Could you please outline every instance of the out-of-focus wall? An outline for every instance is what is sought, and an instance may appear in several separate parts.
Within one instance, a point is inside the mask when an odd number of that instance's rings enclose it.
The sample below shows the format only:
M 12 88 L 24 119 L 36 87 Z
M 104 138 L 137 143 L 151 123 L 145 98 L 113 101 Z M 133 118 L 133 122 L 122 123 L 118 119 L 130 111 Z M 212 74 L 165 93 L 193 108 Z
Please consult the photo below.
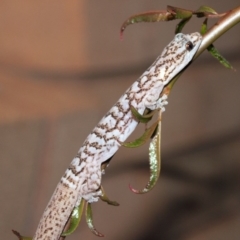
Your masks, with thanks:
M 24 235 L 33 235 L 42 213 L 59 179 L 89 132 L 132 82 L 136 80 L 158 55 L 166 44 L 172 39 L 176 22 L 132 25 L 127 28 L 124 34 L 124 41 L 119 41 L 119 32 L 122 22 L 131 15 L 148 10 L 165 9 L 167 4 L 190 9 L 196 9 L 204 3 L 197 1 L 150 1 L 144 0 L 124 1 L 94 0 L 50 1 L 26 1 L 9 0 L 0 2 L 0 192 L 0 225 L 1 239 L 17 239 L 11 234 L 11 229 L 16 229 Z M 162 153 L 164 157 L 183 147 L 199 145 L 207 139 L 217 139 L 222 136 L 233 136 L 239 129 L 240 115 L 239 74 L 240 64 L 239 55 L 240 29 L 237 25 L 216 42 L 216 46 L 234 65 L 236 72 L 225 69 L 205 53 L 186 71 L 172 91 L 163 121 Z M 171 201 L 176 200 L 177 207 L 183 202 L 177 200 L 189 195 L 209 203 L 207 192 L 202 186 L 176 181 L 176 174 L 170 178 L 167 171 L 169 166 L 165 166 L 167 157 L 162 159 L 163 163 L 162 176 L 156 188 L 150 193 L 143 196 L 135 196 L 127 188 L 129 182 L 140 189 L 148 180 L 148 168 L 135 170 L 135 166 L 143 165 L 147 160 L 147 145 L 139 149 L 120 149 L 112 161 L 103 181 L 109 197 L 118 200 L 122 205 L 115 209 L 102 203 L 94 204 L 94 218 L 97 228 L 105 233 L 105 239 L 144 239 L 144 229 L 149 228 L 156 216 L 156 211 L 165 216 L 157 228 L 165 235 L 149 239 L 179 239 L 174 234 L 170 236 L 166 229 L 174 222 L 166 213 Z M 180 158 L 177 154 L 170 163 L 180 169 L 201 179 L 213 179 L 223 173 L 226 179 L 239 168 L 239 138 L 235 137 L 232 144 L 210 150 L 196 148 L 201 154 L 187 154 Z M 214 221 L 214 229 L 204 225 L 201 233 L 190 225 L 192 219 L 186 214 L 174 226 L 171 231 L 176 233 L 179 228 L 188 229 L 182 239 L 216 239 L 216 236 L 229 236 L 230 232 L 236 234 L 230 239 L 239 239 L 240 234 L 237 227 L 228 226 L 238 226 L 240 208 L 236 208 L 235 215 L 228 220 L 224 217 L 220 224 Z M 217 2 L 210 0 L 207 4 L 220 12 L 236 7 L 239 1 Z M 97 239 L 89 231 L 83 220 L 79 229 L 69 239 L 83 238 L 88 239 Z M 240 206 L 237 198 L 229 193 L 226 202 L 220 210 L 232 206 Z M 195 20 L 187 26 L 185 32 L 199 31 L 202 20 Z M 204 215 L 199 215 L 199 207 L 191 212 L 193 218 L 202 219 L 206 216 L 213 216 L 210 206 Z M 139 136 L 143 130 L 141 126 L 132 138 Z M 232 180 L 238 182 L 238 177 Z

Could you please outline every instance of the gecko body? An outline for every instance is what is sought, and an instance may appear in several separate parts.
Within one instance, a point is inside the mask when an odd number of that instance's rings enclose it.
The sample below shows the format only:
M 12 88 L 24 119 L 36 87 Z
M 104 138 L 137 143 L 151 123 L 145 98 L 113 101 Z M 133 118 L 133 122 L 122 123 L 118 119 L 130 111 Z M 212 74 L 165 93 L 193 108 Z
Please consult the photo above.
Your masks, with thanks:
M 199 33 L 185 34 L 179 33 L 174 38 L 164 49 L 162 53 L 140 78 L 132 84 L 92 131 L 86 139 L 58 184 L 44 212 L 34 236 L 32 240 L 58 240 L 69 217 L 74 207 L 79 205 L 82 198 L 89 202 L 97 201 L 99 197 L 102 193 L 100 189 L 101 183 L 101 164 L 109 159 L 114 155 L 121 145 L 135 129 L 138 123 L 134 118 L 131 111 L 130 106 L 133 106 L 142 115 L 146 108 L 153 110 L 158 109 L 164 110 L 164 105 L 167 104 L 165 94 L 160 99 L 160 95 L 163 89 L 192 59 L 201 43 L 202 38 Z

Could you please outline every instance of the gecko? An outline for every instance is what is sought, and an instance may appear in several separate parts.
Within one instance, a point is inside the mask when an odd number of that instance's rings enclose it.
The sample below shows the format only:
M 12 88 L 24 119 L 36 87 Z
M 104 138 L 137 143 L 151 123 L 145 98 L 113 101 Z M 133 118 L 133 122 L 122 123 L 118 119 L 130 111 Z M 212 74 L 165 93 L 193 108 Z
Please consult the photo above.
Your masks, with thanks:
M 41 218 L 35 234 L 32 240 L 59 240 L 65 225 L 69 218 L 74 207 L 78 206 L 83 198 L 89 203 L 97 201 L 102 194 L 101 185 L 101 180 L 102 174 L 101 165 L 112 157 L 137 126 L 139 122 L 134 117 L 131 111 L 131 105 L 142 115 L 146 109 L 151 110 L 158 110 L 165 111 L 164 107 L 167 103 L 167 95 L 161 94 L 165 86 L 180 72 L 189 64 L 200 46 L 202 38 L 199 32 L 188 34 L 179 33 L 175 35 L 174 39 L 166 46 L 161 54 L 146 71 L 142 74 L 138 80 L 134 82 L 100 121 L 88 136 L 65 172 L 57 186 Z

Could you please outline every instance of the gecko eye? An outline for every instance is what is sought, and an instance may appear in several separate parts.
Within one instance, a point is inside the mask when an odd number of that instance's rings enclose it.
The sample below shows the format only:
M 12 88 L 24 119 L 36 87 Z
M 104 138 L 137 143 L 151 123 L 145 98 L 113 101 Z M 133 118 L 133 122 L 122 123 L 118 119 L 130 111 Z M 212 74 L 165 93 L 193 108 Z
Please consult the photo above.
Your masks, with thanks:
M 188 41 L 185 46 L 187 47 L 185 48 L 189 51 L 191 51 L 192 50 L 194 46 L 192 42 L 190 41 Z

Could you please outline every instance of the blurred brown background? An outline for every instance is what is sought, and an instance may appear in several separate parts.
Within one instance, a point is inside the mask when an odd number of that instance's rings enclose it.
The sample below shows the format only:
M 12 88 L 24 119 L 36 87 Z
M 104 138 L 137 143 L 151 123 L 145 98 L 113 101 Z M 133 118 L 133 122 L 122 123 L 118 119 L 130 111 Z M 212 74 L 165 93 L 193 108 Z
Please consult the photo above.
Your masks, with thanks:
M 196 9 L 203 4 L 209 5 L 221 13 L 239 5 L 239 0 L 219 1 L 162 1 L 134 0 L 130 1 L 90 0 L 51 0 L 31 1 L 8 0 L 0 2 L 0 228 L 1 240 L 17 239 L 10 233 L 13 228 L 25 235 L 33 235 L 45 207 L 57 183 L 89 132 L 133 81 L 137 79 L 154 60 L 168 42 L 172 39 L 176 22 L 133 25 L 126 29 L 123 43 L 119 39 L 119 31 L 121 23 L 130 15 L 149 10 L 165 9 L 167 4 L 190 9 Z M 127 149 L 121 148 L 112 161 L 103 179 L 103 184 L 110 198 L 119 202 L 121 207 L 112 207 L 100 202 L 93 206 L 94 219 L 97 229 L 105 234 L 105 240 L 135 239 L 140 240 L 150 239 L 173 240 L 211 240 L 240 239 L 240 123 L 240 60 L 239 56 L 240 26 L 238 25 L 228 32 L 216 42 L 217 49 L 237 68 L 236 72 L 224 68 L 207 53 L 202 54 L 179 80 L 171 94 L 163 122 L 162 149 L 162 167 L 160 180 L 154 190 L 145 195 L 135 195 L 128 190 L 128 183 L 139 189 L 144 186 L 149 177 L 147 145 L 138 149 Z M 88 230 L 84 218 L 78 230 L 66 239 L 98 239 Z M 186 27 L 185 32 L 199 31 L 202 20 L 194 20 Z M 131 139 L 141 134 L 144 128 L 140 126 Z

